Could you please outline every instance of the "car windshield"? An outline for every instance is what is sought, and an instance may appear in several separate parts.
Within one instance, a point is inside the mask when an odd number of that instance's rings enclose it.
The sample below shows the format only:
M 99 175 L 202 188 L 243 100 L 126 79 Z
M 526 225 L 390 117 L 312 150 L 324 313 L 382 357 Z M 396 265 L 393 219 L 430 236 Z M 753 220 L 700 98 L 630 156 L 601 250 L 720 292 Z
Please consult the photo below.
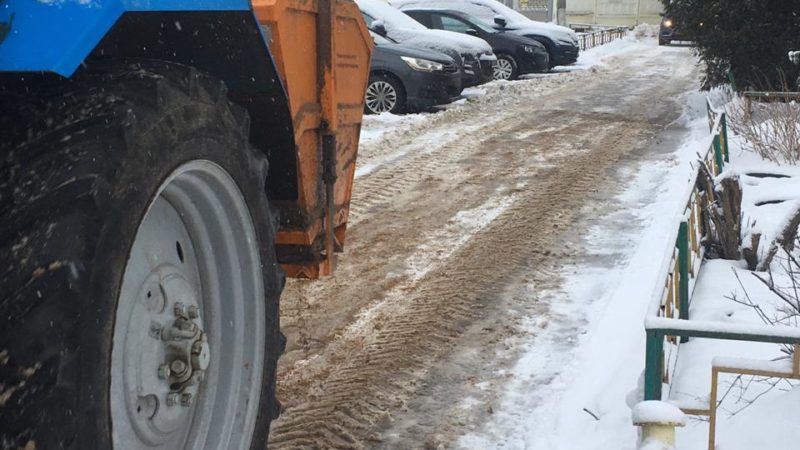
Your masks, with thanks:
M 473 16 L 469 17 L 469 21 L 475 26 L 488 33 L 496 33 L 497 31 L 493 27 L 483 20 Z
M 371 30 L 370 29 L 370 34 L 375 42 L 376 45 L 383 45 L 388 44 L 395 43 L 397 42 L 386 37 L 384 37 L 378 34 Z
M 359 0 L 357 3 L 362 12 L 370 16 L 375 19 L 382 20 L 385 22 L 387 29 L 391 32 L 393 28 L 403 28 L 411 30 L 427 30 L 426 27 L 387 3 L 381 0 Z
M 531 19 L 499 2 L 494 2 L 491 7 L 497 15 L 501 15 L 508 21 L 508 25 L 515 24 L 515 25 L 526 24 L 531 21 Z

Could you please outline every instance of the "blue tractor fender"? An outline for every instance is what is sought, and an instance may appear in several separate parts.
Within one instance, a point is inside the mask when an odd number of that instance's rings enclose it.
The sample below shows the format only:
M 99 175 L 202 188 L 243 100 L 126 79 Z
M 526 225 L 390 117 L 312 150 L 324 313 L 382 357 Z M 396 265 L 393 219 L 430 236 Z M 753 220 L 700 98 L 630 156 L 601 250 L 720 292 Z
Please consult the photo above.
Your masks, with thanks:
M 224 81 L 229 90 L 229 98 L 249 111 L 251 122 L 251 142 L 266 153 L 270 161 L 269 194 L 273 199 L 296 199 L 296 161 L 292 122 L 285 88 L 278 73 L 265 35 L 254 14 L 249 0 L 0 0 L 0 93 L 19 85 L 10 82 L 21 77 L 30 80 L 47 73 L 70 79 L 83 65 L 91 66 L 91 60 L 106 58 L 142 58 L 164 60 L 193 66 Z

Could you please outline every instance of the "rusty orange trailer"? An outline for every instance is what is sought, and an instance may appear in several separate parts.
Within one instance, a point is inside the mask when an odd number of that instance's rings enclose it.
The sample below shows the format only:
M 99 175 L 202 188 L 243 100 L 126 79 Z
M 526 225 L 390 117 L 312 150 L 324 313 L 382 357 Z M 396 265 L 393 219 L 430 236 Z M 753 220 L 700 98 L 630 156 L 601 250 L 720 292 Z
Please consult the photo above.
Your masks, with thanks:
M 296 147 L 297 187 L 296 199 L 273 201 L 280 211 L 281 221 L 276 240 L 278 258 L 289 277 L 313 279 L 331 274 L 335 265 L 334 252 L 343 250 L 355 167 L 372 42 L 357 6 L 351 1 L 321 0 L 314 1 L 292 0 L 252 0 L 259 21 L 269 30 L 270 46 L 279 72 L 288 94 Z

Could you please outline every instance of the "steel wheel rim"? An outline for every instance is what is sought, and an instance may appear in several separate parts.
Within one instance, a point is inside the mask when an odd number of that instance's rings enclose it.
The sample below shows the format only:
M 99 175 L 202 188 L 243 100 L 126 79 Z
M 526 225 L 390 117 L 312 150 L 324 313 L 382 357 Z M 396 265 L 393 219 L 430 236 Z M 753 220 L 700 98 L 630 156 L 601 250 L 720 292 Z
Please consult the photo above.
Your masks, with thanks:
M 375 81 L 369 85 L 366 94 L 366 104 L 370 111 L 374 113 L 390 112 L 395 106 L 397 102 L 397 93 L 394 87 L 389 83 L 385 81 Z
M 112 441 L 115 448 L 134 449 L 169 448 L 248 449 L 257 417 L 264 366 L 266 326 L 264 302 L 264 287 L 254 225 L 242 193 L 225 170 L 210 161 L 196 160 L 184 164 L 174 171 L 160 187 L 137 231 L 123 276 L 115 320 L 111 370 L 111 396 Z M 176 359 L 184 360 L 191 376 L 185 381 L 186 370 L 165 375 L 164 366 L 181 369 L 173 364 Z M 187 319 L 195 325 L 194 337 L 188 338 Z M 168 395 L 180 390 L 178 397 Z
M 510 61 L 504 58 L 498 58 L 495 66 L 494 67 L 494 79 L 499 80 L 508 80 L 513 72 L 513 66 Z

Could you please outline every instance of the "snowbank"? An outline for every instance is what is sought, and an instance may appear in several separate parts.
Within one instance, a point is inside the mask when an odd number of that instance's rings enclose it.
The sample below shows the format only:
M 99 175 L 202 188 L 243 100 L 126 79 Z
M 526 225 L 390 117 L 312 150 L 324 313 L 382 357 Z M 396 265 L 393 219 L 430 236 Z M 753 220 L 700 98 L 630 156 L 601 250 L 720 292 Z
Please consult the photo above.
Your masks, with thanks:
M 660 29 L 660 25 L 654 25 L 643 23 L 636 26 L 632 31 L 633 35 L 638 39 L 649 37 L 657 37 Z
M 574 65 L 568 67 L 573 68 L 584 69 L 603 65 L 605 60 L 611 57 L 618 56 L 630 52 L 640 50 L 652 45 L 652 39 L 642 36 L 637 35 L 635 31 L 627 34 L 624 38 L 615 40 L 609 43 L 591 48 L 580 53 L 578 60 Z

